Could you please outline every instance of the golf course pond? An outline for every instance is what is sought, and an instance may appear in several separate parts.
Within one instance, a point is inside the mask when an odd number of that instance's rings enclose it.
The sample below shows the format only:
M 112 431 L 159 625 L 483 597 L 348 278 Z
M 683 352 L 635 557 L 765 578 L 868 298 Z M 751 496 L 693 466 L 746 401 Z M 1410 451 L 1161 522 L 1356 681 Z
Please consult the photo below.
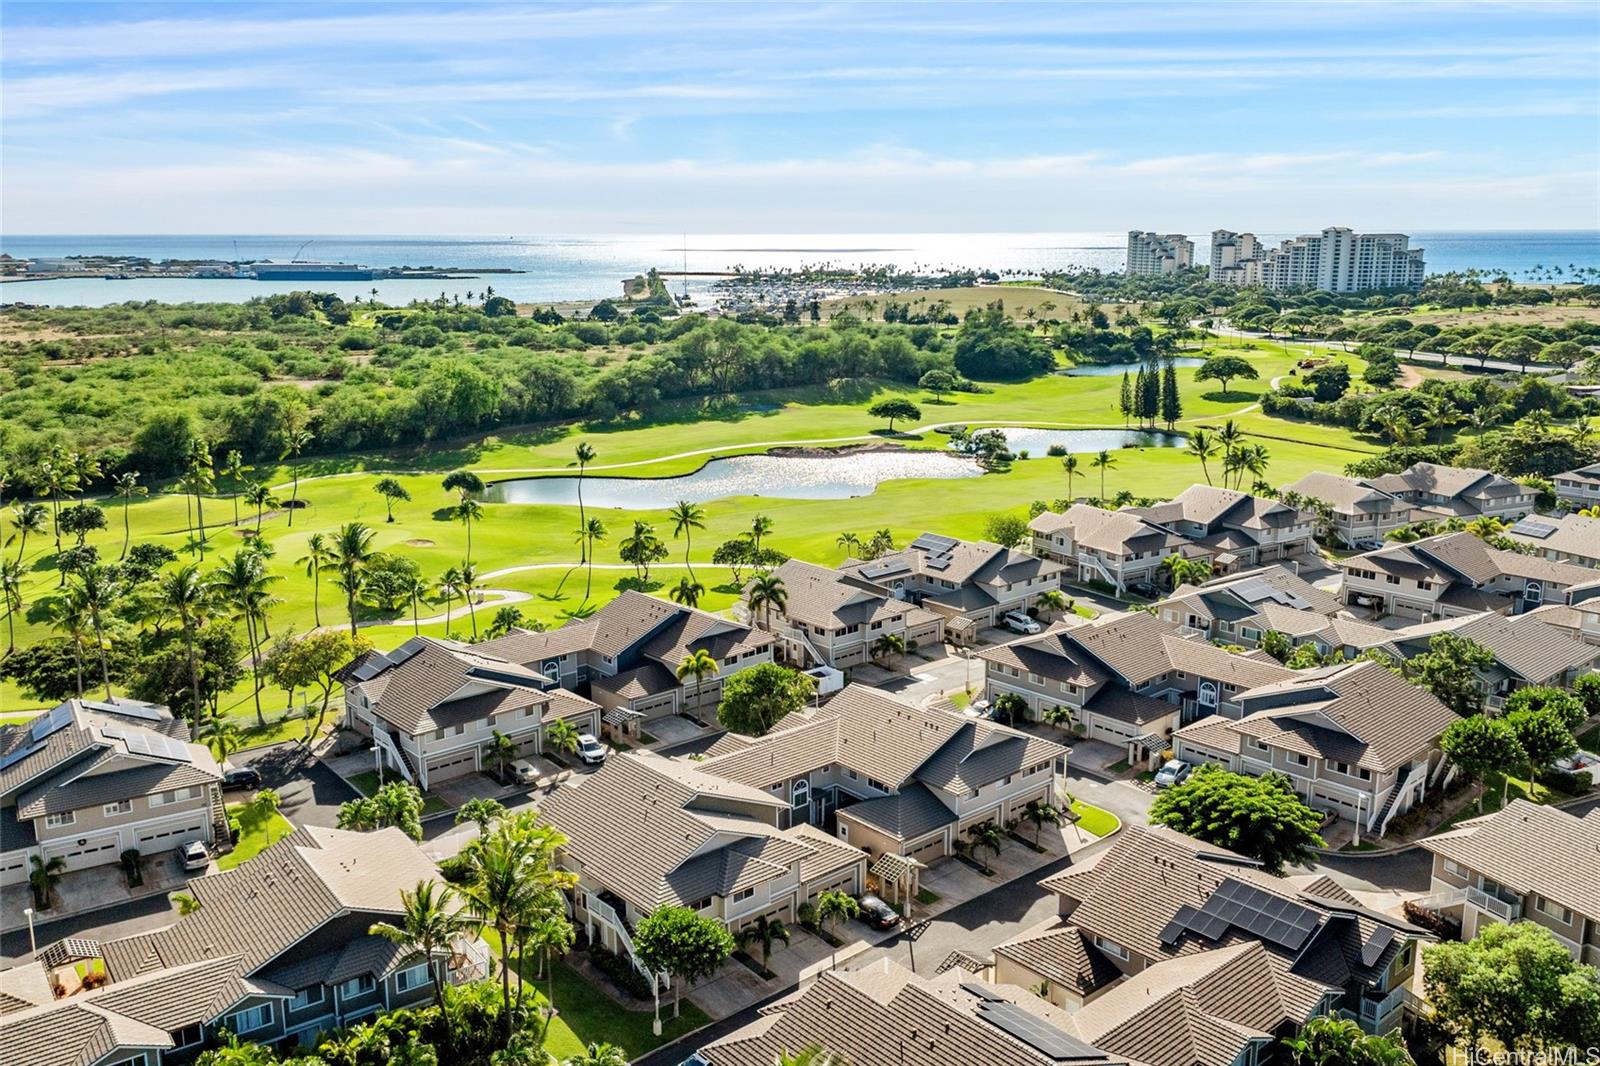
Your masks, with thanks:
M 1135 374 L 1141 369 L 1142 363 L 1079 364 L 1062 372 L 1067 376 L 1089 377 L 1120 376 L 1124 373 Z M 1205 359 L 1197 357 L 1176 357 L 1171 360 L 1175 368 L 1197 367 L 1203 364 Z
M 974 460 L 944 452 L 927 450 L 875 450 L 799 456 L 764 454 L 713 459 L 692 474 L 667 478 L 631 478 L 591 474 L 583 479 L 583 504 L 596 509 L 662 510 L 681 500 L 697 503 L 734 496 L 760 496 L 793 499 L 839 499 L 868 495 L 882 482 L 905 479 L 958 479 L 980 477 L 983 472 Z M 560 475 L 500 481 L 489 486 L 482 496 L 486 502 L 567 506 L 578 505 L 578 477 Z
M 972 426 L 974 432 L 998 428 L 1004 435 L 1009 449 L 1014 453 L 1027 452 L 1033 458 L 1044 457 L 1052 447 L 1060 447 L 1073 454 L 1094 453 L 1125 448 L 1162 447 L 1184 447 L 1187 441 L 1183 434 L 1137 429 L 1063 429 L 1016 427 L 994 427 Z

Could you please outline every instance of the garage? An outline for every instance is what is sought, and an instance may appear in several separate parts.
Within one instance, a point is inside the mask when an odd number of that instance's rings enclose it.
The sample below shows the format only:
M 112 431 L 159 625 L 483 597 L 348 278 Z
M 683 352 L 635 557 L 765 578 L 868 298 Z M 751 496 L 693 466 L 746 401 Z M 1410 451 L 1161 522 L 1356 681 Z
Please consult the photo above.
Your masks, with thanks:
M 141 852 L 150 853 L 174 848 L 192 839 L 209 839 L 204 814 L 197 812 L 192 823 L 166 827 L 138 832 L 136 845 Z
M 428 779 L 430 783 L 462 776 L 477 770 L 477 752 L 470 749 L 463 752 L 443 757 L 437 762 L 430 763 L 428 770 Z
M 61 858 L 68 872 L 116 861 L 119 855 L 119 835 L 113 831 L 108 834 L 103 834 L 45 845 L 43 851 L 46 860 Z

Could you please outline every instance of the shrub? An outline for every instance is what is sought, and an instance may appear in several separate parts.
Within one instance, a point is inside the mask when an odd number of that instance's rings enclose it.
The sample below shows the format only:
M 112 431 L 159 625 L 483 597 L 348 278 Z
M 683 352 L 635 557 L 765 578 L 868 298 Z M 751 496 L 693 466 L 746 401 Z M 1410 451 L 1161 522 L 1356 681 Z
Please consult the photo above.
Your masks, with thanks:
M 590 944 L 589 953 L 595 966 L 609 977 L 621 988 L 629 994 L 640 999 L 649 999 L 653 995 L 649 983 L 628 959 L 617 953 L 611 951 L 597 941 Z
M 1059 444 L 1048 445 L 1047 452 L 1048 457 L 1063 457 L 1068 454 L 1068 450 L 1065 445 Z

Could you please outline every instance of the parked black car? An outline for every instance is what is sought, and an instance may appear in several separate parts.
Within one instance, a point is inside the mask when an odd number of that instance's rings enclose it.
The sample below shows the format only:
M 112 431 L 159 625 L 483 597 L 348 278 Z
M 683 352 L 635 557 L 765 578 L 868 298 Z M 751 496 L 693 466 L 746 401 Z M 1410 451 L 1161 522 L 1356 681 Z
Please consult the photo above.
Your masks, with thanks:
M 860 919 L 876 929 L 884 930 L 891 929 L 900 923 L 901 917 L 895 909 L 875 895 L 868 894 L 861 897 L 859 901 Z
M 258 790 L 261 786 L 262 779 L 260 773 L 256 769 L 248 767 L 226 770 L 222 777 L 222 789 L 227 790 Z

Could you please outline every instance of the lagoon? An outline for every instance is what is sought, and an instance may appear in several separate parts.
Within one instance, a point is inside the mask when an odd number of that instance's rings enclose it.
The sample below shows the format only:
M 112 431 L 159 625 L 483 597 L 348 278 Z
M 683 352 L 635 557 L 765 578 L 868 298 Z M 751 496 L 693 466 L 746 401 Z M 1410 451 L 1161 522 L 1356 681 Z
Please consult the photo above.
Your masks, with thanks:
M 1061 446 L 1069 453 L 1079 454 L 1133 447 L 1183 447 L 1186 443 L 1185 434 L 1136 429 L 1060 429 L 1017 427 L 972 427 L 975 432 L 990 428 L 999 428 L 1006 440 L 1008 448 L 1014 453 L 1027 451 L 1032 458 L 1044 457 L 1051 447 Z
M 1064 371 L 1066 376 L 1089 377 L 1112 376 L 1120 376 L 1124 373 L 1136 374 L 1143 364 L 1136 363 L 1115 363 L 1113 364 L 1082 364 Z M 1203 364 L 1204 359 L 1199 357 L 1177 357 L 1172 360 L 1173 365 L 1178 368 L 1197 367 Z
M 690 475 L 667 478 L 637 478 L 590 475 L 583 479 L 584 505 L 595 509 L 663 510 L 680 500 L 698 503 L 735 496 L 760 496 L 791 499 L 841 499 L 871 494 L 881 482 L 911 478 L 958 479 L 979 477 L 984 472 L 970 459 L 941 452 L 908 450 L 797 457 L 763 454 L 714 459 Z M 568 506 L 578 506 L 578 477 L 561 475 L 494 482 L 483 494 L 487 502 Z

